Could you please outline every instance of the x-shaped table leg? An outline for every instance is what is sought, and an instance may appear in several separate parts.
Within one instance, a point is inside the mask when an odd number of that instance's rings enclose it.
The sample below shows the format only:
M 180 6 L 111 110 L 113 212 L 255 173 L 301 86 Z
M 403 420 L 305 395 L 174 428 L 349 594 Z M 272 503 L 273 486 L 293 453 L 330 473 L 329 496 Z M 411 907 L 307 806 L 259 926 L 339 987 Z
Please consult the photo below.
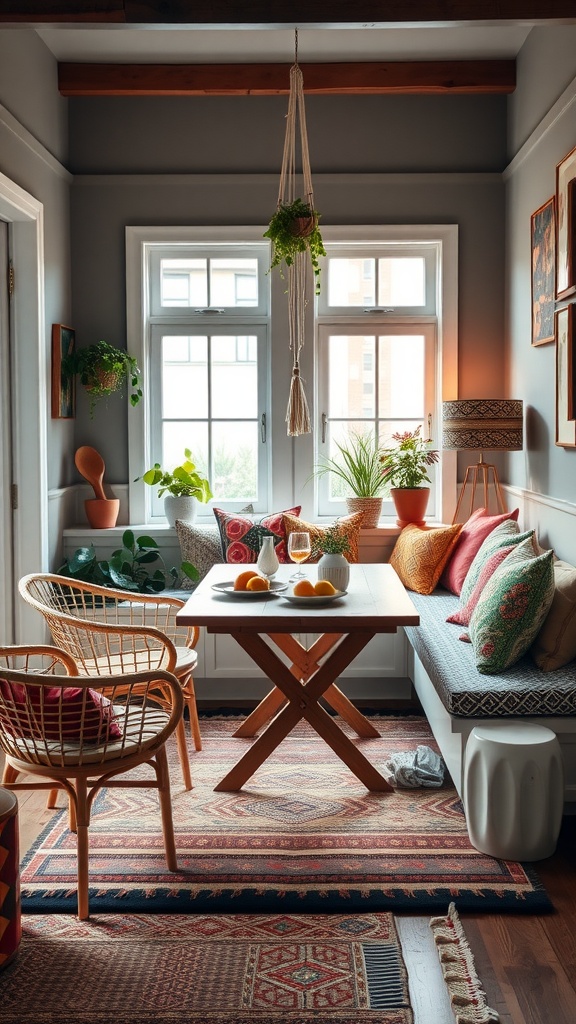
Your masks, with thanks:
M 288 701 L 288 705 L 276 715 L 266 729 L 220 783 L 215 787 L 215 791 L 238 791 L 303 717 L 328 744 L 364 785 L 370 790 L 383 791 L 391 790 L 391 786 L 351 741 L 318 702 L 340 674 L 366 645 L 374 634 L 367 632 L 357 632 L 346 634 L 339 645 L 333 648 L 324 664 L 312 672 L 306 682 L 300 682 L 259 634 L 249 632 L 232 632 L 232 636 L 277 687 Z M 286 636 L 273 634 L 275 642 L 283 649 Z

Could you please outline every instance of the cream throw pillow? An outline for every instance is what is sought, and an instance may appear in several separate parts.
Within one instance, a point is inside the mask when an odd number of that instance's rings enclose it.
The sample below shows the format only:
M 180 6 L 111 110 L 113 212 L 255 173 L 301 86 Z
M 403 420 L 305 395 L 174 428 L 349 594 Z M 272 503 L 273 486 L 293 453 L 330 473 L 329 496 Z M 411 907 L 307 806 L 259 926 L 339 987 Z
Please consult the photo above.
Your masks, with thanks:
M 558 560 L 553 565 L 554 581 L 554 594 L 551 607 L 542 627 L 531 649 L 531 653 L 536 664 L 546 672 L 562 667 L 576 658 L 576 568 L 568 563 Z

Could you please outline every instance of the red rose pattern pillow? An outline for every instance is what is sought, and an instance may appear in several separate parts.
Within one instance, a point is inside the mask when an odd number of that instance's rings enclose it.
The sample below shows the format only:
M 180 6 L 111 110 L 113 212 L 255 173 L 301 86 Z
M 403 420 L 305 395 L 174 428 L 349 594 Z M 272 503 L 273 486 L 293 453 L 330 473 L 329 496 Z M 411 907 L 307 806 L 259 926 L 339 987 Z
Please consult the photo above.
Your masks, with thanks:
M 271 536 L 274 538 L 275 551 L 280 563 L 290 564 L 286 544 L 286 532 L 283 520 L 283 513 L 299 516 L 301 509 L 301 505 L 266 516 L 259 520 L 239 514 L 227 512 L 218 508 L 213 509 L 220 534 L 224 559 L 229 564 L 252 564 L 257 562 L 263 537 Z

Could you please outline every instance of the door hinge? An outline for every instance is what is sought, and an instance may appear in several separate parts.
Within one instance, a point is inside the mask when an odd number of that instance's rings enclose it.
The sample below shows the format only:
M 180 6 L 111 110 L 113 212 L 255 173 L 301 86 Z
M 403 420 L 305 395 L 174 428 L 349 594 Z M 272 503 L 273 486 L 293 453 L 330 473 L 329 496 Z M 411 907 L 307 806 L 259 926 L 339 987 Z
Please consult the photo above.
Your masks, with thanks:
M 15 284 L 15 275 L 14 266 L 11 260 L 8 267 L 8 289 L 9 297 L 12 298 L 14 294 Z
M 11 507 L 13 511 L 18 509 L 18 484 L 11 484 Z

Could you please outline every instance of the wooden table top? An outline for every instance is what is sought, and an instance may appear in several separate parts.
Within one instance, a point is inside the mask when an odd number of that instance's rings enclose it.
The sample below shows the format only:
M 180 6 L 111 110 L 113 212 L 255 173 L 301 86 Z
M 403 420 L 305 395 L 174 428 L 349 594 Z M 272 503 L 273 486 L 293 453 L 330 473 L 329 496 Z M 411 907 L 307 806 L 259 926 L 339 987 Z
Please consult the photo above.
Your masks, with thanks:
M 315 605 L 298 605 L 284 600 L 281 595 L 266 594 L 248 597 L 238 597 L 219 594 L 211 588 L 214 583 L 232 582 L 245 567 L 227 564 L 218 564 L 211 569 L 177 614 L 178 624 L 205 626 L 210 633 L 253 632 L 262 633 L 295 633 L 304 632 L 327 633 L 343 633 L 367 631 L 373 633 L 394 633 L 399 625 L 419 625 L 419 616 L 408 594 L 391 566 L 387 564 L 362 564 L 350 565 L 350 582 L 345 596 L 330 603 Z M 280 565 L 274 580 L 285 583 L 296 570 L 296 565 Z M 306 574 L 313 584 L 317 578 L 317 567 L 304 565 Z M 288 593 L 292 592 L 293 584 L 289 584 Z

